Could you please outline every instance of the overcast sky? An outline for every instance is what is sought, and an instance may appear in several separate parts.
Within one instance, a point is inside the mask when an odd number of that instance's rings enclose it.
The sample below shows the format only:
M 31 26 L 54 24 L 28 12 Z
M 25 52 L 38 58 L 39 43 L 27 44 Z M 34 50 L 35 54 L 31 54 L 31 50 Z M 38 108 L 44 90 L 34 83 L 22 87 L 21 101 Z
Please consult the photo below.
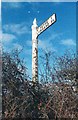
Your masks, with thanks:
M 56 13 L 57 18 L 57 22 L 54 24 L 39 36 L 38 41 L 39 39 L 39 56 L 41 53 L 41 49 L 45 50 L 46 49 L 51 49 L 49 50 L 54 51 L 58 54 L 61 55 L 63 54 L 65 50 L 70 48 L 75 50 L 76 48 L 76 4 L 75 2 L 69 3 L 65 3 L 59 2 L 55 3 L 51 2 L 45 2 L 41 3 L 37 2 L 36 3 L 28 2 L 17 2 L 15 3 L 11 2 L 11 3 L 7 2 L 6 3 L 2 3 L 2 21 L 3 39 L 3 46 L 6 51 L 10 51 L 14 48 L 23 49 L 23 53 L 22 53 L 21 57 L 25 59 L 30 72 L 31 74 L 32 49 L 31 28 L 34 18 L 37 18 L 38 27 L 54 13 Z

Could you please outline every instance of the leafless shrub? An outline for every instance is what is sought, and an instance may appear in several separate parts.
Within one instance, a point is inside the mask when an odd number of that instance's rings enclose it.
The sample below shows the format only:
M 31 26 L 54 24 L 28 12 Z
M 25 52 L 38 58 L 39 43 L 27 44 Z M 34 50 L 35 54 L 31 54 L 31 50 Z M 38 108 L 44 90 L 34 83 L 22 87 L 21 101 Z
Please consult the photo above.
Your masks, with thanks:
M 44 52 L 44 54 L 45 55 L 41 56 L 41 62 L 42 62 L 39 67 L 41 67 L 39 75 L 40 77 L 40 82 L 35 84 L 30 81 L 30 79 L 27 73 L 27 69 L 25 66 L 24 62 L 20 60 L 19 55 L 19 54 L 17 51 L 12 54 L 4 53 L 3 52 L 2 60 L 3 58 L 2 73 L 2 78 L 3 82 L 2 91 L 3 95 L 2 96 L 2 105 L 3 111 L 2 109 L 3 118 L 9 119 L 16 118 L 23 118 L 29 119 L 34 118 L 32 119 L 44 118 L 47 120 L 51 119 L 62 118 L 73 118 L 73 119 L 78 117 L 78 103 L 77 105 L 78 97 L 78 90 L 77 86 L 78 82 L 76 75 L 77 74 L 76 63 L 77 59 L 75 54 L 68 51 L 64 55 L 60 57 L 49 51 L 48 52 Z

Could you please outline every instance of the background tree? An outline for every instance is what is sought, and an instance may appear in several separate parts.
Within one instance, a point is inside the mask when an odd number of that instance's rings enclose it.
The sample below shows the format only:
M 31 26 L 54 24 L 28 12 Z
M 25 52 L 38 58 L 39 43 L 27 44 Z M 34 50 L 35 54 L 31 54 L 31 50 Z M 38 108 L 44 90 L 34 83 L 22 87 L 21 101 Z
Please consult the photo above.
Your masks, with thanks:
M 2 88 L 3 100 L 2 102 L 3 106 L 3 117 L 7 118 L 10 117 L 18 117 L 20 113 L 20 116 L 23 109 L 24 110 L 27 106 L 28 105 L 27 102 L 28 97 L 27 86 L 28 83 L 27 82 L 28 77 L 27 73 L 27 69 L 24 64 L 24 62 L 20 60 L 18 51 L 17 50 L 11 53 L 12 54 L 4 53 L 3 52 L 2 59 L 3 63 L 2 64 L 2 80 L 3 84 Z
M 49 75 L 50 81 L 48 81 L 48 84 L 46 84 L 48 88 L 49 92 L 48 92 L 50 96 L 50 98 L 47 104 L 48 104 L 48 105 L 50 109 L 48 110 L 53 111 L 54 111 L 56 117 L 61 118 L 65 117 L 66 119 L 66 117 L 71 118 L 77 117 L 77 109 L 78 103 L 77 105 L 78 95 L 77 97 L 78 89 L 77 87 L 78 81 L 76 77 L 77 72 L 76 65 L 77 58 L 75 53 L 73 51 L 69 50 L 68 51 L 67 50 L 63 56 L 59 56 L 54 54 L 49 51 L 50 52 L 44 52 L 44 55 L 42 55 L 46 57 L 41 57 L 41 61 L 43 65 L 41 65 L 42 68 L 42 66 L 44 67 L 40 70 L 41 80 L 41 82 L 43 77 L 43 81 L 46 75 L 48 79 L 48 74 L 46 74 L 46 67 L 47 65 Z M 49 62 L 51 58 L 51 60 L 53 61 Z M 47 59 L 49 58 L 49 60 Z M 47 61 L 48 60 L 48 63 Z
M 6 119 L 13 118 L 25 118 L 29 119 L 34 118 L 32 119 L 44 118 L 48 120 L 52 119 L 61 118 L 77 118 L 78 116 L 78 103 L 77 105 L 78 98 L 78 94 L 77 96 L 78 90 L 77 85 L 78 83 L 76 75 L 77 71 L 76 66 L 77 59 L 75 53 L 68 51 L 62 56 L 54 55 L 56 54 L 51 52 L 51 51 L 44 52 L 43 51 L 44 55 L 40 57 L 41 59 L 39 66 L 41 68 L 40 71 L 39 75 L 40 77 L 40 82 L 33 84 L 28 75 L 26 65 L 23 60 L 20 59 L 20 54 L 17 50 L 11 53 L 4 53 L 3 51 L 2 60 L 3 58 L 2 69 L 2 79 L 3 83 L 2 90 L 3 95 L 2 96 L 3 118 L 8 118 Z
M 3 84 L 2 89 L 2 112 L 3 118 L 11 119 L 14 118 L 28 118 L 26 119 L 34 118 L 38 118 L 42 116 L 43 116 L 43 112 L 42 114 L 41 111 L 40 107 L 42 106 L 42 101 L 44 106 L 45 103 L 46 105 L 47 92 L 44 91 L 44 89 L 42 89 L 42 84 L 41 86 L 38 82 L 36 85 L 31 82 L 30 79 L 30 78 L 27 73 L 27 68 L 25 66 L 24 61 L 20 59 L 20 53 L 16 50 L 11 53 L 7 53 L 3 52 L 2 59 L 3 60 L 2 67 L 2 80 Z

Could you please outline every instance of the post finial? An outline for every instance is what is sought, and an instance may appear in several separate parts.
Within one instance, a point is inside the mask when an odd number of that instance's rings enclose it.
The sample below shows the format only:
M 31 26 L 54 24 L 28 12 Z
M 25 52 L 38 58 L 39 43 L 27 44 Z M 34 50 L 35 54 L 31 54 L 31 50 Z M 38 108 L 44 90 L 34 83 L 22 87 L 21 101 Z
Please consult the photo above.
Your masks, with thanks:
M 36 17 L 33 22 L 33 24 L 36 28 L 37 26 L 37 22 Z

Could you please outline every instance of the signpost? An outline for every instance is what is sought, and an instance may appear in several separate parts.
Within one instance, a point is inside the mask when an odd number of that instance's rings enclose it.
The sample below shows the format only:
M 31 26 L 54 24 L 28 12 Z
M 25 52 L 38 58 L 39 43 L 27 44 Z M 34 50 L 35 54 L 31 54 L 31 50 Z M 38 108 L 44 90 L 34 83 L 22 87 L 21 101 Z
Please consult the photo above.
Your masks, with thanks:
M 34 83 L 38 82 L 38 36 L 53 24 L 56 22 L 56 14 L 53 14 L 49 19 L 48 17 L 48 21 L 47 19 L 39 28 L 37 24 L 36 18 L 34 19 L 32 27 L 32 80 Z

